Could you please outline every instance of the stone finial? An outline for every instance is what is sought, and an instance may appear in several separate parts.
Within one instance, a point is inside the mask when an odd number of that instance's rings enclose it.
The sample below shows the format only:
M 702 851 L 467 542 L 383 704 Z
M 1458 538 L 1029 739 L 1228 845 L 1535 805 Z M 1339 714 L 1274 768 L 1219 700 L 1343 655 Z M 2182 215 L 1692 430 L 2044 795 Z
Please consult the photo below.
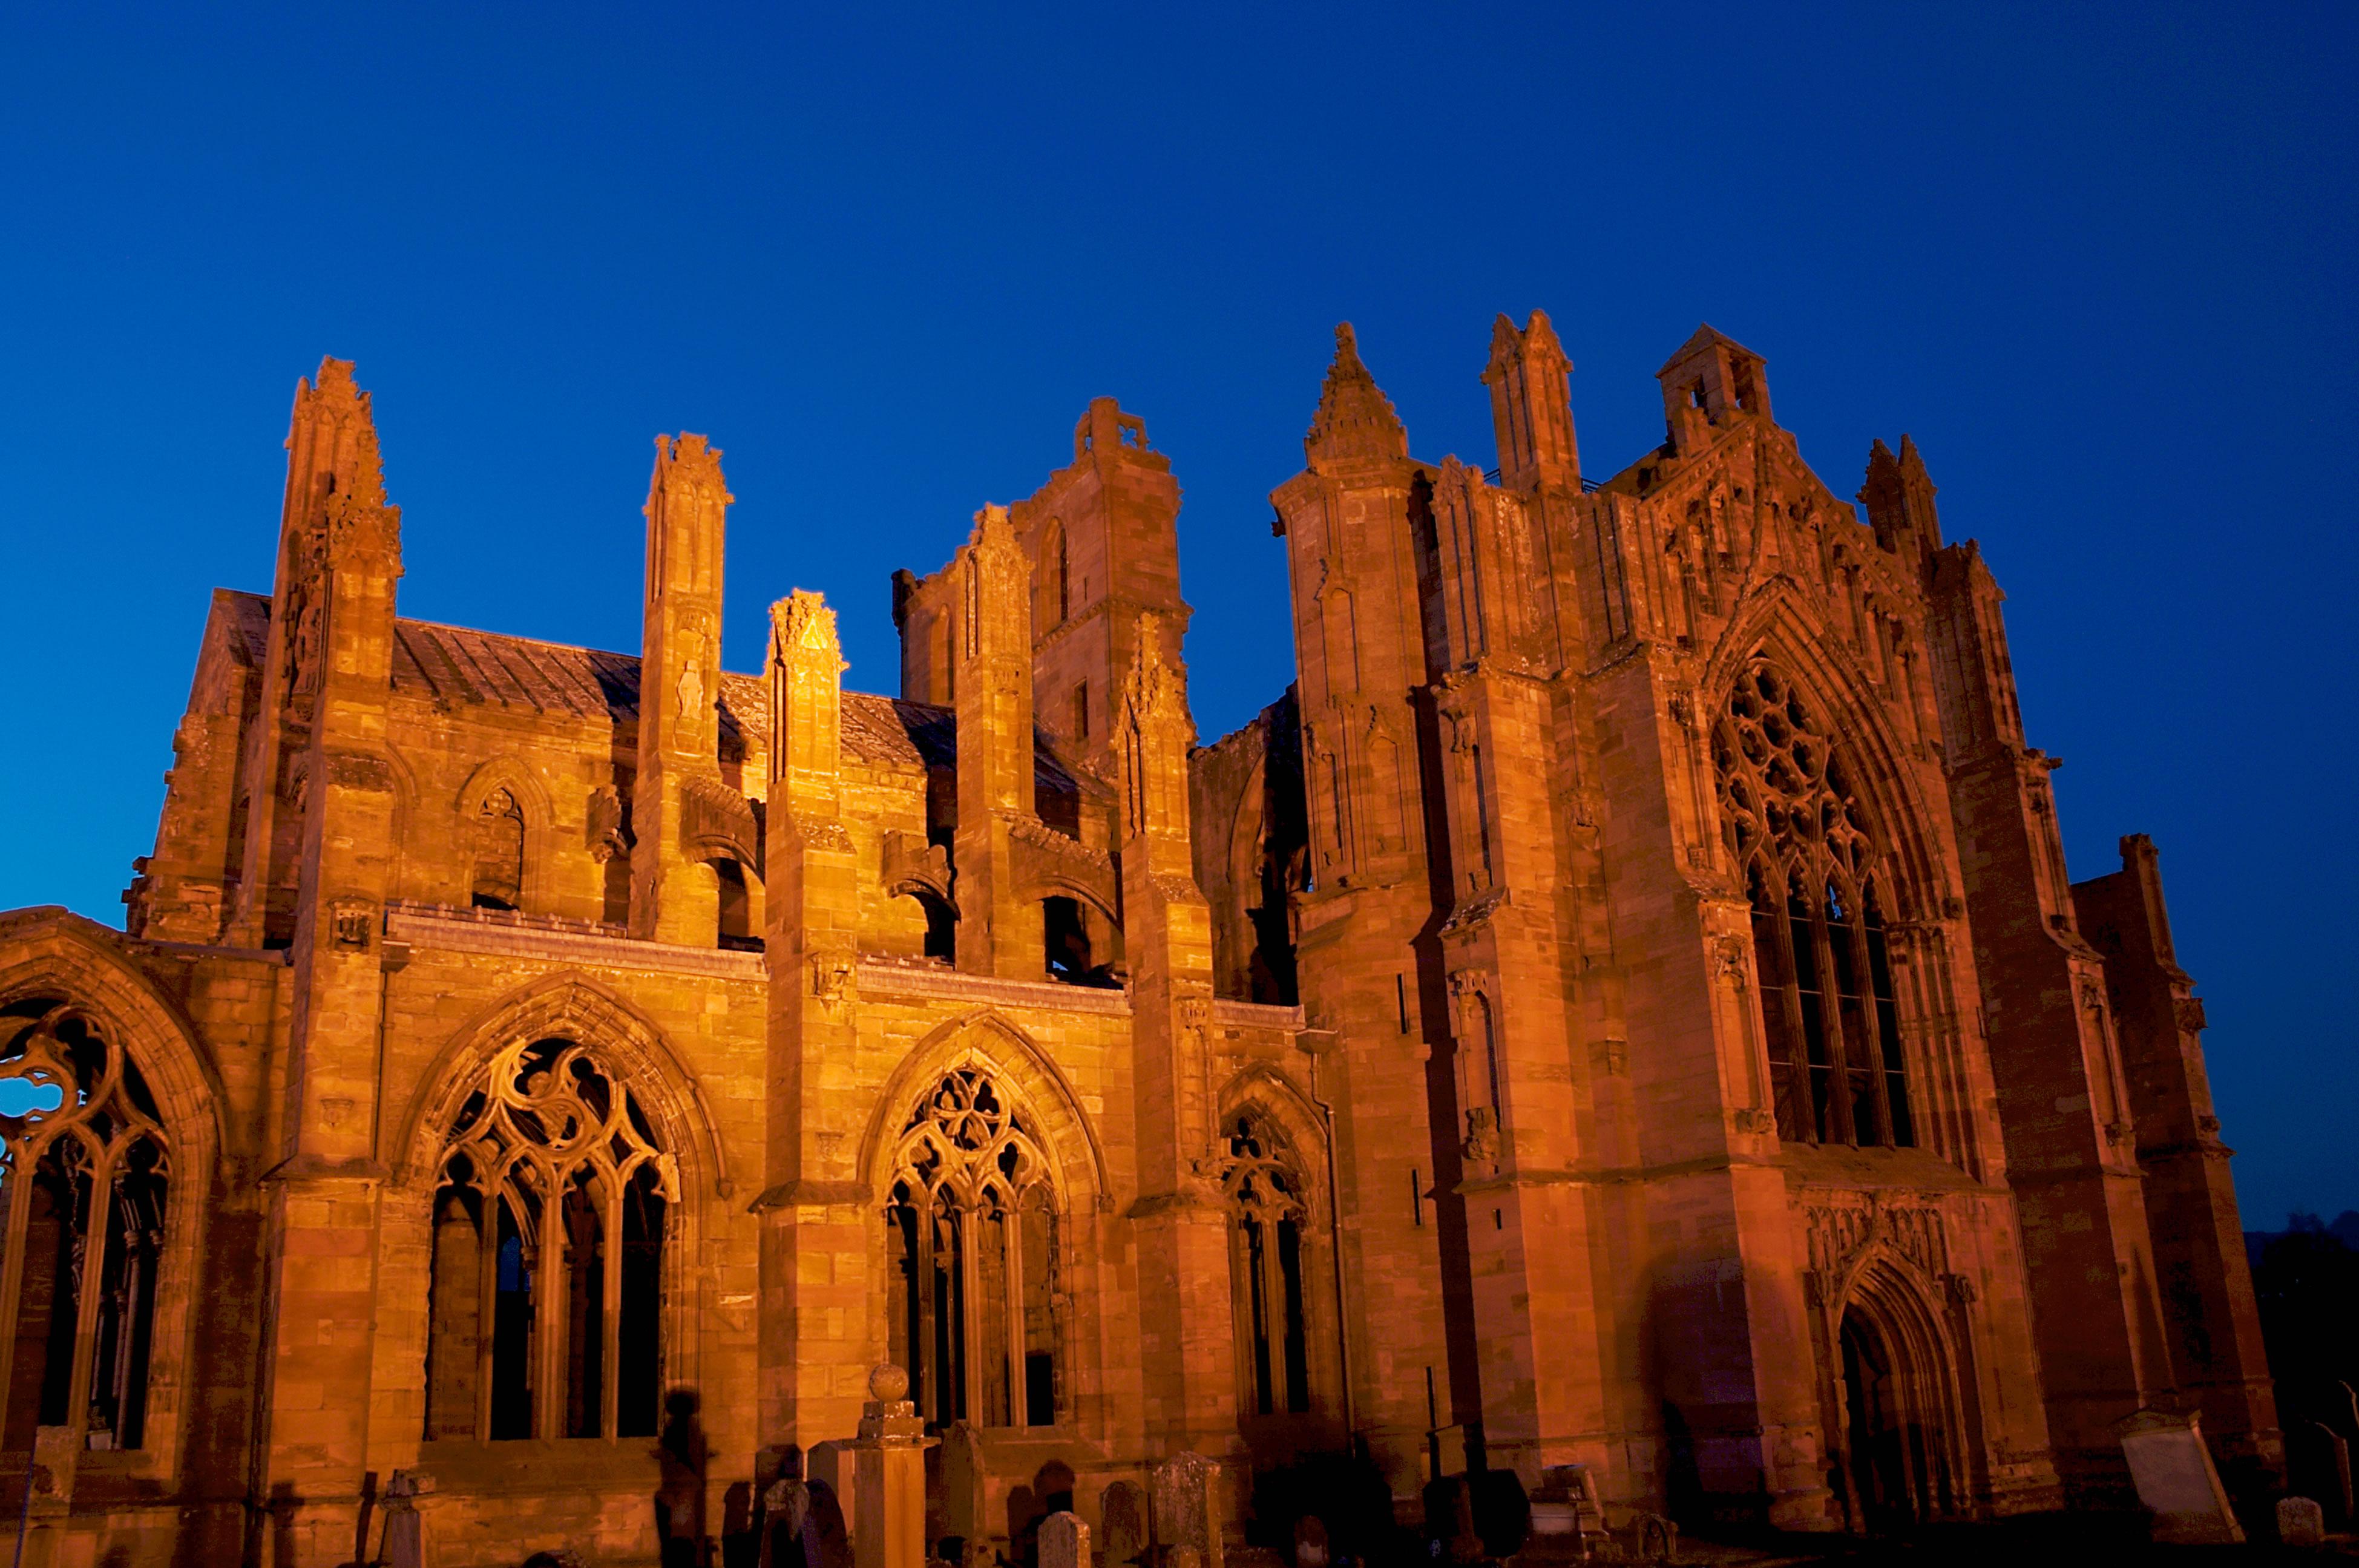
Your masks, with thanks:
M 1379 388 L 1357 353 L 1355 332 L 1348 321 L 1335 328 L 1335 354 L 1325 378 L 1318 408 L 1305 441 L 1306 455 L 1315 468 L 1322 460 L 1359 458 L 1406 459 L 1408 451 L 1407 436 L 1394 406 Z
M 887 1362 L 877 1366 L 870 1374 L 868 1384 L 871 1399 L 882 1403 L 897 1403 L 906 1399 L 909 1384 L 909 1374 L 898 1365 Z

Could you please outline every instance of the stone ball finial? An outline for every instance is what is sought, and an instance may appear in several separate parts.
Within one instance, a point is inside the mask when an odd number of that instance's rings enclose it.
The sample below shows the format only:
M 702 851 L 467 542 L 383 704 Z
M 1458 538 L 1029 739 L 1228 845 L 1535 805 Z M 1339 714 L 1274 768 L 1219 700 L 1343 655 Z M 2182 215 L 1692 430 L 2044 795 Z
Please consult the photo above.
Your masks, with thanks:
M 877 1366 L 870 1376 L 868 1386 L 872 1399 L 884 1403 L 896 1403 L 905 1399 L 909 1386 L 909 1377 L 906 1369 L 888 1362 Z

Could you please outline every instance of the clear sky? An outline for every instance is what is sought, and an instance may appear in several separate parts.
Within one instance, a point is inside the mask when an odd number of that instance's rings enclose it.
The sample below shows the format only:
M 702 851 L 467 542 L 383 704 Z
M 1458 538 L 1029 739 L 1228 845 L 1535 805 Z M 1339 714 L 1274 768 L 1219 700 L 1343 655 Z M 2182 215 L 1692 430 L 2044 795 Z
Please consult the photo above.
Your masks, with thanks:
M 2074 876 L 2113 870 L 2120 833 L 2145 830 L 2160 844 L 2181 956 L 2208 999 L 2210 1061 L 2250 1225 L 2359 1205 L 2353 972 L 2354 400 L 2359 11 L 2348 6 L 1182 5 L 657 8 L 7 6 L 0 30 L 0 564 L 8 633 L 0 676 L 0 907 L 57 902 L 115 923 L 131 857 L 147 850 L 210 587 L 268 588 L 291 388 L 327 352 L 359 362 L 406 523 L 405 614 L 615 648 L 636 648 L 643 498 L 657 430 L 710 432 L 734 487 L 726 641 L 734 668 L 758 666 L 762 605 L 795 585 L 823 590 L 841 609 L 854 686 L 895 688 L 888 572 L 940 564 L 982 502 L 1020 497 L 1070 455 L 1071 427 L 1094 394 L 1140 414 L 1179 474 L 1194 706 L 1205 739 L 1244 722 L 1291 678 L 1283 565 L 1266 495 L 1296 470 L 1335 321 L 1348 318 L 1422 455 L 1494 462 L 1481 369 L 1494 312 L 1548 309 L 1575 364 L 1573 400 L 1586 466 L 1610 474 L 1663 437 L 1652 371 L 1704 319 L 1767 356 L 1776 410 L 1838 495 L 1855 491 L 1871 439 L 1914 434 L 1938 483 L 1949 537 L 1978 537 L 2005 588 L 2029 741 L 2069 760 L 2056 778 Z

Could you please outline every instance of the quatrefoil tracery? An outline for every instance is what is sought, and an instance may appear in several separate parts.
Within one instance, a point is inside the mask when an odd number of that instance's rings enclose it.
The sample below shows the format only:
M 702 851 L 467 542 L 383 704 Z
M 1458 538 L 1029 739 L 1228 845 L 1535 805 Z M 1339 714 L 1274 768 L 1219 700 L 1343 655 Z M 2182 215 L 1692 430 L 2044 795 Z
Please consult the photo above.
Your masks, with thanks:
M 1741 868 L 1765 860 L 1780 873 L 1781 891 L 1821 890 L 1831 875 L 1842 887 L 1863 888 L 1875 869 L 1875 845 L 1868 814 L 1857 793 L 1850 763 L 1790 681 L 1767 660 L 1756 659 L 1734 683 L 1712 735 L 1716 789 L 1725 842 Z
M 486 1195 L 506 1194 L 515 1220 L 529 1245 L 533 1220 L 545 1201 L 572 1184 L 585 1185 L 602 1196 L 621 1192 L 644 1168 L 651 1171 L 658 1193 L 669 1202 L 679 1197 L 676 1159 L 658 1148 L 629 1089 L 589 1046 L 560 1040 L 517 1040 L 495 1053 L 477 1089 L 466 1100 L 445 1143 L 440 1166 L 447 1181 Z

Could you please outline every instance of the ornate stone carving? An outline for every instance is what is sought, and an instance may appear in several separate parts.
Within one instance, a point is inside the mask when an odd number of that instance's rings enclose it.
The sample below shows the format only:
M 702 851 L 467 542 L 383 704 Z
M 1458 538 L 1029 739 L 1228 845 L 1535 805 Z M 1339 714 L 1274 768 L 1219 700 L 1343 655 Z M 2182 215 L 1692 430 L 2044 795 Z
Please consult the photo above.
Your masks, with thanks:
M 630 844 L 627 815 L 614 785 L 601 785 L 592 791 L 589 800 L 586 827 L 587 844 L 593 860 L 603 865 L 618 855 L 628 857 Z
M 2207 1028 L 2207 1019 L 2203 1001 L 2198 996 L 2186 996 L 2174 998 L 2173 1009 L 2176 1027 L 2183 1032 L 2191 1033 L 2201 1032 Z
M 1495 1162 L 1500 1157 L 1500 1133 L 1495 1110 L 1486 1106 L 1473 1106 L 1466 1111 L 1467 1134 L 1462 1146 L 1462 1156 L 1471 1160 Z
M 1905 1258 L 1930 1279 L 1945 1271 L 1946 1244 L 1941 1212 L 1923 1202 L 1875 1192 L 1831 1194 L 1827 1200 L 1810 1204 L 1808 1213 L 1810 1262 L 1840 1291 L 1872 1250 L 1881 1247 Z

